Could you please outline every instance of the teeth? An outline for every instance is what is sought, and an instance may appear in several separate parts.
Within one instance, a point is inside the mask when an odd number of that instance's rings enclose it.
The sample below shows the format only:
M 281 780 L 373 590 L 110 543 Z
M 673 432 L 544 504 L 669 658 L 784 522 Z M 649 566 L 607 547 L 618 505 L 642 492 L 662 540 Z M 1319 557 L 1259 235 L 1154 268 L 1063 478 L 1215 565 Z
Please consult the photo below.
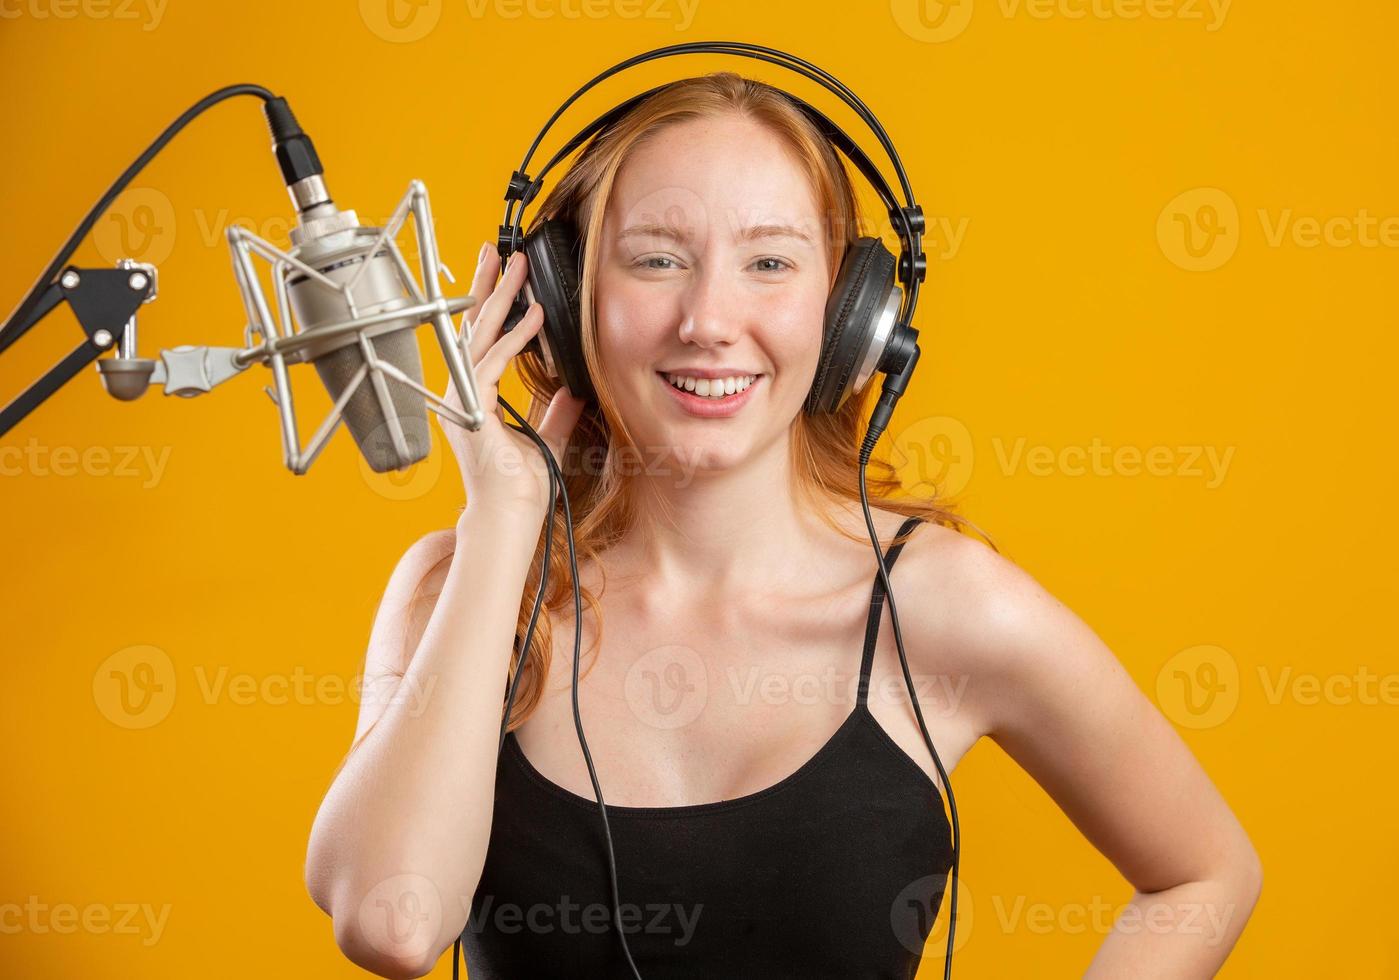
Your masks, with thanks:
M 735 376 L 717 379 L 702 379 L 670 373 L 667 378 L 673 386 L 703 397 L 721 398 L 743 391 L 757 379 L 756 375 Z

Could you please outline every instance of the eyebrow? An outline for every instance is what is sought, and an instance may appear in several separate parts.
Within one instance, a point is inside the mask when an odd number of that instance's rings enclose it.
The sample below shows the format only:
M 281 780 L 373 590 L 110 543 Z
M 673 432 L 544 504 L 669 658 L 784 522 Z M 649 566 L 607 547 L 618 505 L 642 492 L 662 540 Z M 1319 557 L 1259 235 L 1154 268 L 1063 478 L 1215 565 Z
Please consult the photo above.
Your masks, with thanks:
M 812 244 L 811 235 L 793 225 L 778 223 L 767 223 L 739 229 L 736 239 L 740 241 L 751 241 L 761 239 L 789 238 L 798 240 L 808 245 Z M 660 237 L 683 243 L 688 241 L 690 237 L 688 233 L 672 225 L 664 225 L 648 223 L 631 226 L 618 234 L 619 241 L 634 237 Z

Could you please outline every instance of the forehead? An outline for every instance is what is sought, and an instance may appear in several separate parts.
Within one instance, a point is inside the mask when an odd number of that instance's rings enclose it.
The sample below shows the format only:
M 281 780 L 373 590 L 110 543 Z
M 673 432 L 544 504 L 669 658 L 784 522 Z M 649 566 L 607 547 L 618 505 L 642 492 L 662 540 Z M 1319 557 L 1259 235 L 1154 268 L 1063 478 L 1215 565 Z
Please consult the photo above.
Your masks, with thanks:
M 605 215 L 605 233 L 612 238 L 631 225 L 682 222 L 687 230 L 702 237 L 710 231 L 732 240 L 743 227 L 765 222 L 782 222 L 797 226 L 816 241 L 820 239 L 819 208 L 805 170 L 781 138 L 761 123 L 734 115 L 689 120 L 668 125 L 631 150 L 618 172 Z

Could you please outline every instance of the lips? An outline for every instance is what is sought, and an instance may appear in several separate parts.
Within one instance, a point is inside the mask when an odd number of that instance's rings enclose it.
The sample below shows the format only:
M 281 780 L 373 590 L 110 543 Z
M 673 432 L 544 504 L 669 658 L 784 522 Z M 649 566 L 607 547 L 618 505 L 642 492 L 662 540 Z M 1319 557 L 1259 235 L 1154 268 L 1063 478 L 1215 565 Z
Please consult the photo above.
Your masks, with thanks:
M 736 415 L 751 399 L 756 389 L 764 383 L 766 376 L 760 374 L 744 391 L 718 398 L 706 396 L 699 396 L 675 387 L 669 381 L 666 375 L 658 372 L 656 376 L 660 384 L 664 385 L 676 405 L 691 416 L 703 418 L 724 418 Z

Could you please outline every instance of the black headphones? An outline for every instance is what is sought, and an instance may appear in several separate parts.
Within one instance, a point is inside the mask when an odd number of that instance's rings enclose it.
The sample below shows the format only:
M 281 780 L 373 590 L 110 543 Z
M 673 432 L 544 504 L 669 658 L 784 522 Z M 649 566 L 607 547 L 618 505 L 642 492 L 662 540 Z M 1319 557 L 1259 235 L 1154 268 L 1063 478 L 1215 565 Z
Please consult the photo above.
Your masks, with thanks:
M 826 304 L 822 351 L 804 410 L 810 415 L 835 412 L 849 396 L 863 390 L 876 370 L 885 374 L 883 389 L 871 416 L 859 454 L 861 502 L 910 697 L 921 732 L 940 775 L 951 812 L 952 862 L 949 878 L 950 906 L 944 979 L 950 978 L 956 919 L 960 834 L 957 810 L 948 776 L 928 731 L 910 677 L 892 589 L 868 503 L 864 470 L 919 359 L 918 331 L 910 326 L 927 265 L 921 246 L 924 218 L 892 141 L 870 111 L 844 84 L 811 63 L 772 48 L 739 42 L 695 42 L 664 47 L 639 54 L 599 74 L 575 92 L 548 120 L 511 176 L 496 248 L 503 259 L 524 250 L 529 264 L 527 282 L 513 301 L 502 330 L 512 330 L 536 300 L 545 314 L 540 332 L 524 347 L 541 357 L 548 372 L 578 398 L 596 401 L 581 344 L 580 290 L 583 249 L 577 230 L 567 219 L 542 219 L 527 236 L 521 236 L 522 211 L 540 192 L 544 175 L 577 148 L 665 86 L 657 86 L 618 105 L 589 124 L 553 156 L 536 178 L 527 174 L 528 163 L 547 132 L 570 105 L 595 84 L 633 65 L 675 54 L 730 54 L 774 63 L 822 84 L 849 105 L 876 135 L 895 169 L 906 204 L 900 205 L 888 183 L 866 155 L 833 121 L 802 100 L 779 89 L 861 172 L 881 196 L 902 245 L 898 262 L 877 237 L 859 237 L 845 253 Z M 571 509 L 561 470 L 550 449 L 527 422 L 498 394 L 496 399 L 540 449 L 550 468 L 551 496 L 561 505 L 567 525 L 575 624 L 572 691 L 575 726 L 597 799 L 603 827 L 614 911 L 620 909 L 616 865 L 606 807 L 581 722 L 578 693 L 582 614 Z M 520 652 L 528 650 L 547 583 L 554 508 L 545 534 L 540 586 Z M 522 671 L 517 669 L 508 689 L 500 734 L 502 748 Z M 641 980 L 622 929 L 618 938 L 634 979 Z M 453 979 L 459 977 L 462 941 L 459 935 L 453 947 Z
M 508 312 L 502 332 L 511 331 L 534 301 L 539 303 L 545 318 L 540 331 L 525 347 L 540 356 L 551 377 L 562 382 L 574 396 L 595 402 L 596 393 L 588 373 L 581 344 L 580 290 L 583 244 L 572 222 L 564 218 L 543 219 L 521 240 L 522 211 L 541 190 L 544 176 L 578 146 L 613 123 L 666 85 L 658 86 L 633 97 L 603 114 L 570 140 L 533 179 L 527 173 L 530 158 L 559 115 L 595 84 L 633 65 L 674 54 L 726 53 L 775 63 L 824 84 L 857 112 L 881 140 L 899 178 L 907 205 L 900 206 L 890 186 L 865 153 L 826 115 L 791 93 L 781 92 L 855 165 L 881 196 L 902 245 L 898 263 L 878 237 L 860 236 L 845 253 L 826 305 L 822 349 L 805 409 L 808 414 L 835 412 L 849 396 L 862 391 L 876 371 L 894 376 L 910 365 L 918 333 L 910 325 L 927 264 L 920 242 L 925 223 L 921 208 L 914 202 L 907 177 L 891 141 L 871 112 L 841 83 L 809 62 L 774 49 L 740 42 L 694 42 L 665 47 L 637 55 L 601 73 L 576 91 L 546 123 L 508 183 L 504 223 L 499 228 L 498 251 L 503 260 L 520 250 L 528 257 L 528 281 Z

